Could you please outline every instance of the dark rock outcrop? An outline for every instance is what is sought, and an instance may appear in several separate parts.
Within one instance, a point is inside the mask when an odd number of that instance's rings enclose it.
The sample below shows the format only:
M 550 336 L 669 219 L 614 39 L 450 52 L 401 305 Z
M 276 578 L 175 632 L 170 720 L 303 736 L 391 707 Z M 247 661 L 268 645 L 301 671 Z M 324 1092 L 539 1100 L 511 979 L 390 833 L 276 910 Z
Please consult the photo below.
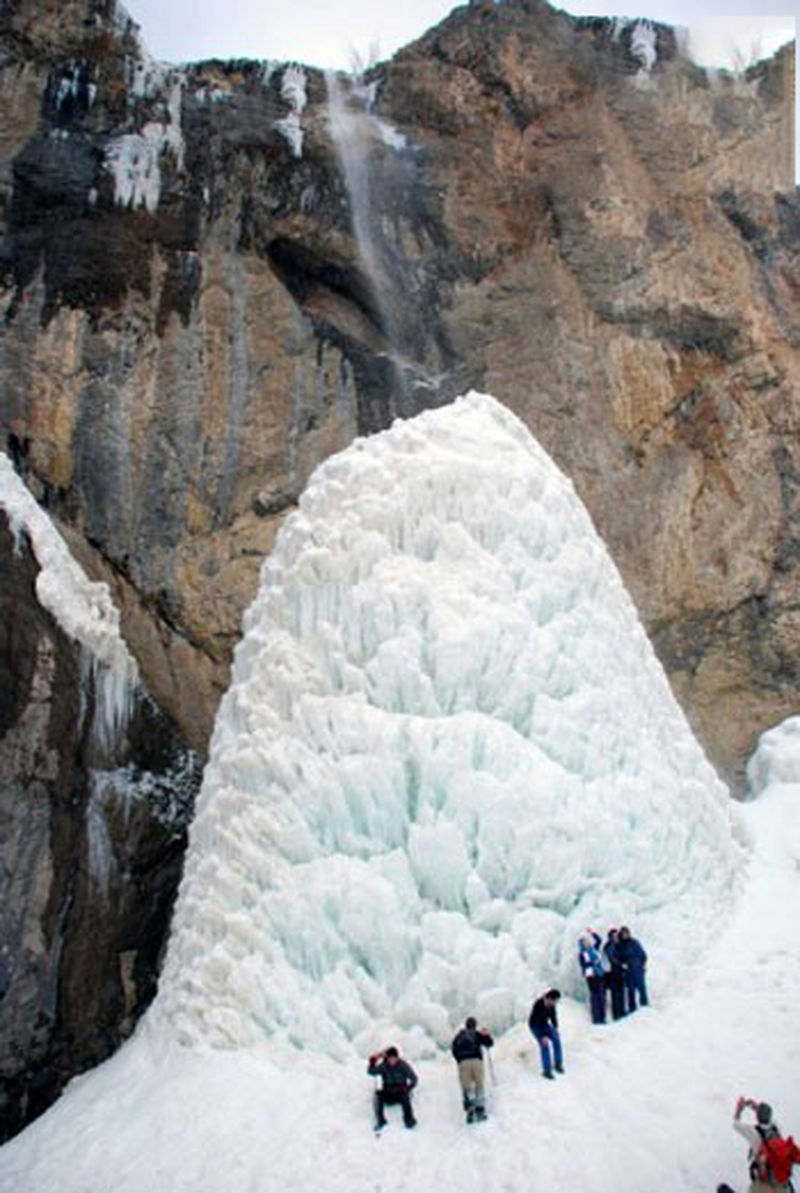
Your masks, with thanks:
M 49 1106 L 69 1077 L 107 1057 L 126 1036 L 154 994 L 158 966 L 181 869 L 187 826 L 199 777 L 199 763 L 150 699 L 139 692 L 125 738 L 111 745 L 97 731 L 95 689 L 80 652 L 38 602 L 34 588 L 38 567 L 24 541 L 16 552 L 4 518 L 0 517 L 0 666 L 4 679 L 0 701 L 0 1127 L 0 1142 Z

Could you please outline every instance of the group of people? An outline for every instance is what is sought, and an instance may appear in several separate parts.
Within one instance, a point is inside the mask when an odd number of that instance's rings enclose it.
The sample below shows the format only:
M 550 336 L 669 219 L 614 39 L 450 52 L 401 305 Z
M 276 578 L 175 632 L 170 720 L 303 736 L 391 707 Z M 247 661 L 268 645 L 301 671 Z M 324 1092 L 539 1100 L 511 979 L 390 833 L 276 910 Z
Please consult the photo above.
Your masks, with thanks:
M 476 1019 L 470 1015 L 451 1043 L 451 1052 L 457 1063 L 463 1106 L 468 1123 L 486 1120 L 485 1079 L 482 1053 L 493 1046 L 493 1038 L 487 1029 L 478 1027 Z M 412 1108 L 411 1095 L 418 1082 L 417 1076 L 411 1065 L 400 1057 L 397 1047 L 392 1046 L 369 1057 L 367 1073 L 378 1080 L 374 1093 L 375 1131 L 379 1133 L 386 1125 L 385 1106 L 399 1104 L 402 1110 L 404 1125 L 408 1128 L 414 1128 L 417 1122 Z
M 748 1142 L 749 1193 L 792 1193 L 791 1173 L 793 1164 L 800 1164 L 800 1151 L 791 1136 L 783 1139 L 774 1120 L 771 1107 L 766 1103 L 739 1097 L 735 1108 L 733 1127 Z M 483 1121 L 486 1117 L 483 1052 L 493 1046 L 493 1038 L 487 1029 L 478 1027 L 474 1017 L 468 1017 L 452 1041 L 451 1052 L 458 1065 L 458 1075 L 467 1122 Z M 405 1127 L 412 1128 L 417 1125 L 410 1098 L 419 1080 L 410 1064 L 401 1058 L 396 1047 L 392 1046 L 369 1057 L 368 1073 L 381 1081 L 374 1093 L 375 1129 L 378 1133 L 386 1125 L 385 1106 L 395 1104 L 401 1105 Z M 563 1057 L 558 1029 L 557 1006 L 561 992 L 553 987 L 534 1001 L 529 1018 L 529 1027 L 540 1048 L 544 1076 L 552 1080 L 555 1072 L 564 1073 Z M 748 1107 L 754 1111 L 754 1124 L 742 1122 L 742 1114 Z M 720 1184 L 716 1193 L 735 1193 L 728 1184 Z
M 610 930 L 603 948 L 609 966 L 598 971 L 596 954 L 600 952 L 601 938 L 589 929 L 581 938 L 579 955 L 589 990 L 593 1022 L 604 1022 L 606 990 L 611 992 L 613 1018 L 618 1018 L 640 1005 L 648 1005 L 644 973 L 647 958 L 644 950 L 625 928 Z M 791 1173 L 793 1164 L 800 1164 L 800 1149 L 791 1137 L 782 1138 L 769 1104 L 739 1097 L 734 1111 L 733 1128 L 748 1141 L 749 1193 L 792 1193 Z M 464 1111 L 468 1124 L 486 1119 L 484 1055 L 495 1043 L 489 1031 L 470 1016 L 452 1039 L 451 1052 L 456 1061 Z M 380 1081 L 374 1092 L 375 1132 L 386 1126 L 385 1106 L 399 1103 L 407 1129 L 417 1126 L 410 1097 L 419 1080 L 411 1065 L 400 1057 L 397 1047 L 392 1046 L 369 1057 L 367 1072 Z M 544 1078 L 551 1080 L 565 1071 L 562 1047 L 558 1027 L 557 1005 L 561 996 L 557 988 L 550 988 L 533 1002 L 527 1024 L 539 1047 Z M 622 975 L 621 994 L 609 979 L 615 968 Z M 754 1113 L 754 1123 L 742 1122 L 743 1112 L 750 1107 Z M 720 1184 L 716 1193 L 735 1193 L 728 1184 Z
M 628 927 L 609 928 L 605 942 L 598 933 L 588 927 L 578 940 L 578 962 L 587 985 L 592 1023 L 605 1024 L 609 997 L 612 1017 L 616 1020 L 636 1010 L 638 1006 L 648 1006 L 646 978 L 647 954 L 640 942 L 632 936 Z
M 610 928 L 604 944 L 599 934 L 589 929 L 580 937 L 578 959 L 588 987 L 592 1022 L 605 1023 L 607 998 L 610 994 L 612 1018 L 617 1019 L 648 1003 L 645 975 L 648 954 L 624 925 L 621 929 Z M 468 1123 L 486 1119 L 484 1055 L 493 1045 L 493 1038 L 486 1028 L 478 1027 L 476 1019 L 470 1015 L 452 1040 L 451 1052 L 457 1063 L 463 1106 Z M 401 1106 L 405 1127 L 410 1128 L 417 1126 L 410 1097 L 419 1080 L 411 1065 L 400 1057 L 398 1048 L 391 1046 L 369 1057 L 367 1073 L 377 1079 L 374 1094 L 375 1128 L 378 1132 L 386 1125 L 385 1106 L 395 1104 Z M 561 996 L 559 990 L 551 988 L 533 1002 L 527 1024 L 539 1047 L 543 1076 L 549 1080 L 564 1072 L 564 1058 L 558 1027 L 557 1005 Z

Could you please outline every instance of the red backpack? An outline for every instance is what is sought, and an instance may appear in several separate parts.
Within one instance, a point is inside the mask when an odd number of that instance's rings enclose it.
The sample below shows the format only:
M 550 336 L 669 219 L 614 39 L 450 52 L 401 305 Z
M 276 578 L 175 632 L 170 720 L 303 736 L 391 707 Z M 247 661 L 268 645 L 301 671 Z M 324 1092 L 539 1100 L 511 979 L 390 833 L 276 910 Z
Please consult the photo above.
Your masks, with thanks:
M 785 1185 L 790 1181 L 793 1165 L 800 1162 L 800 1151 L 792 1136 L 784 1138 L 776 1134 L 763 1139 L 756 1157 L 759 1179 L 769 1184 Z

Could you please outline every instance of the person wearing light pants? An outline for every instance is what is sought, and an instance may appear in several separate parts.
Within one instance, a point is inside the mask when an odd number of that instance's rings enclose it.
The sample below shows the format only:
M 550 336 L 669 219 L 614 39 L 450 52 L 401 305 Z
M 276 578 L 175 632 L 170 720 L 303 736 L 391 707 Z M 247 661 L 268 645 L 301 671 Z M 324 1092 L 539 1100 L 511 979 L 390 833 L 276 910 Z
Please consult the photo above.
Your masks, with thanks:
M 468 1017 L 452 1041 L 451 1052 L 457 1062 L 463 1105 L 468 1122 L 480 1121 L 486 1118 L 484 1069 L 483 1062 L 483 1049 L 492 1048 L 493 1038 L 485 1028 L 478 1028 L 475 1017 Z

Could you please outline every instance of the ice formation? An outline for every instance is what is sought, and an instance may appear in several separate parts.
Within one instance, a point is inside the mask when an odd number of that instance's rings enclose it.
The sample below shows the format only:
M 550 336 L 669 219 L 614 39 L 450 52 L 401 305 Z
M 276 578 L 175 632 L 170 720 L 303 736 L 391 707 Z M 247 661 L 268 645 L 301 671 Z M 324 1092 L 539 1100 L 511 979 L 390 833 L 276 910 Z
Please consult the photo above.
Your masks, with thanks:
M 289 65 L 284 72 L 281 84 L 281 95 L 290 108 L 290 114 L 276 122 L 275 126 L 291 146 L 294 158 L 301 158 L 304 135 L 301 122 L 301 116 L 307 102 L 306 81 L 306 72 L 299 66 Z
M 657 61 L 657 40 L 655 27 L 648 21 L 637 21 L 634 26 L 631 35 L 631 55 L 641 63 L 640 75 L 649 75 Z
M 246 620 L 230 687 L 218 714 L 156 1010 L 182 1038 L 235 1046 L 263 1039 L 344 1056 L 376 1022 L 403 1033 L 419 1054 L 448 1039 L 452 1025 L 469 1009 L 501 1028 L 525 1012 L 539 983 L 575 984 L 574 940 L 586 924 L 607 925 L 628 919 L 649 942 L 661 982 L 696 956 L 729 899 L 740 856 L 731 836 L 727 794 L 687 728 L 626 591 L 572 486 L 517 420 L 489 397 L 473 394 L 354 444 L 319 468 L 279 537 Z
M 119 615 L 106 584 L 90 580 L 72 556 L 66 544 L 45 511 L 40 508 L 5 454 L 0 453 L 0 508 L 4 509 L 16 542 L 23 531 L 27 534 L 40 569 L 36 581 L 36 594 L 40 603 L 55 619 L 65 633 L 82 647 L 83 689 L 94 691 L 94 735 L 101 745 L 109 746 L 125 728 L 138 684 L 138 669 L 120 633 Z
M 161 173 L 161 157 L 168 150 L 175 160 L 178 170 L 182 169 L 185 148 L 181 124 L 181 102 L 184 79 L 180 72 L 169 72 L 169 91 L 164 106 L 165 120 L 148 122 L 139 132 L 126 134 L 110 141 L 106 149 L 105 160 L 114 182 L 114 201 L 120 205 L 134 209 L 143 207 L 151 214 L 157 210 L 160 201 L 162 180 Z M 140 84 L 146 94 L 151 83 L 144 77 Z M 146 76 L 145 64 L 140 62 L 141 68 Z
M 756 749 L 748 762 L 746 774 L 749 798 L 757 798 L 767 787 L 800 783 L 800 717 L 789 718 L 761 735 Z

